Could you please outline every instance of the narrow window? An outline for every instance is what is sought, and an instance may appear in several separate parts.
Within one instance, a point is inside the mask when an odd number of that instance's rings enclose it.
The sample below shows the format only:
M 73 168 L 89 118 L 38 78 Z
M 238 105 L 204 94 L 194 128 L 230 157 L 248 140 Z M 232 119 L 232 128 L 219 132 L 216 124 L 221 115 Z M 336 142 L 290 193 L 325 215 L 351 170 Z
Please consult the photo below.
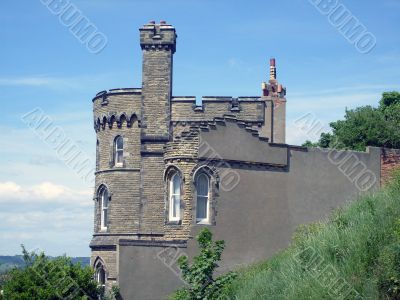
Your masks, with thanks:
M 117 166 L 122 166 L 123 164 L 123 139 L 121 136 L 117 136 L 114 143 L 114 149 L 115 155 L 114 159 L 116 167 Z
M 102 291 L 103 292 L 104 292 L 106 280 L 106 273 L 102 264 L 98 264 L 96 268 L 95 277 L 95 279 L 99 285 Z
M 177 173 L 172 176 L 172 177 L 170 181 L 170 191 L 169 212 L 169 219 L 172 221 L 176 221 L 180 220 L 180 209 L 181 187 L 181 177 Z
M 104 187 L 101 191 L 100 195 L 101 207 L 101 228 L 102 230 L 106 230 L 108 226 L 108 210 L 109 198 L 109 194 L 107 188 Z
M 209 178 L 208 176 L 204 174 L 200 174 L 197 178 L 196 183 L 197 202 L 196 209 L 196 219 L 197 223 L 208 223 L 209 221 Z
M 99 169 L 100 161 L 100 154 L 99 150 L 100 152 L 99 145 L 99 140 L 97 140 L 96 143 L 96 167 L 97 171 Z

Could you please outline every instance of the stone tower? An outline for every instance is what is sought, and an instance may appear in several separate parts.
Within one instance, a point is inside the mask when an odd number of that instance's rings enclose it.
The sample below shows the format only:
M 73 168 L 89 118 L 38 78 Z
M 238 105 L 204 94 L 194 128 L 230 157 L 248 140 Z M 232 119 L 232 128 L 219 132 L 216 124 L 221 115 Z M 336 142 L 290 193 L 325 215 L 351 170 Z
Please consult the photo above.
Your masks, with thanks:
M 98 93 L 93 100 L 94 125 L 97 138 L 96 153 L 94 233 L 90 246 L 92 250 L 92 263 L 95 268 L 99 278 L 103 275 L 105 284 L 108 288 L 117 281 L 118 273 L 117 267 L 118 243 L 121 238 L 140 239 L 150 239 L 154 236 L 162 236 L 164 217 L 164 197 L 163 174 L 164 167 L 163 150 L 165 143 L 170 140 L 170 127 L 173 55 L 175 51 L 176 39 L 175 28 L 162 21 L 160 23 L 150 22 L 140 29 L 140 43 L 143 53 L 143 83 L 141 88 L 114 89 Z
M 173 55 L 176 49 L 176 35 L 175 28 L 163 21 L 158 24 L 152 21 L 151 23 L 143 26 L 140 30 L 140 44 L 143 51 L 142 86 L 141 136 L 143 141 L 158 142 L 168 140 L 170 134 L 169 130 L 171 110 L 172 80 L 172 73 Z
M 164 195 L 163 174 L 164 166 L 163 147 L 170 139 L 171 102 L 172 90 L 172 75 L 173 55 L 176 49 L 176 35 L 175 28 L 163 21 L 158 24 L 152 21 L 140 29 L 140 44 L 143 52 L 141 114 L 141 187 L 140 191 L 141 203 L 141 219 L 139 223 L 139 228 L 141 233 L 148 234 L 156 233 L 161 234 L 164 220 L 164 197 L 159 195 Z

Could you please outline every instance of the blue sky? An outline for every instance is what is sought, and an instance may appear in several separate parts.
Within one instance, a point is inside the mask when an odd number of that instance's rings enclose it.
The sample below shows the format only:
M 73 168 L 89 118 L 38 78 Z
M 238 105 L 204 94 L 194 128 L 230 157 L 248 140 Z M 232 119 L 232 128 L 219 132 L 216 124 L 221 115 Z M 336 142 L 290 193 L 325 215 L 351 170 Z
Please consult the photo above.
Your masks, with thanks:
M 174 58 L 174 96 L 191 95 L 199 97 L 210 95 L 247 96 L 260 95 L 261 82 L 267 79 L 269 57 L 276 57 L 278 80 L 287 87 L 287 143 L 300 144 L 306 139 L 315 139 L 308 131 L 296 126 L 296 120 L 307 114 L 314 116 L 324 126 L 342 117 L 345 109 L 367 104 L 376 105 L 382 91 L 399 90 L 400 68 L 400 2 L 396 0 L 339 1 L 376 37 L 376 46 L 367 54 L 360 53 L 329 21 L 328 16 L 324 15 L 308 0 L 257 1 L 195 0 L 142 0 L 138 1 L 70 0 L 108 39 L 104 50 L 97 54 L 90 53 L 40 0 L 18 1 L 2 0 L 0 4 L 0 100 L 2 104 L 0 162 L 0 255 L 20 253 L 20 243 L 25 244 L 28 249 L 39 248 L 52 255 L 87 256 L 93 225 L 92 183 L 83 180 L 57 157 L 56 153 L 21 120 L 21 116 L 38 107 L 51 117 L 55 126 L 60 126 L 75 144 L 79 145 L 87 155 L 95 159 L 95 134 L 93 129 L 91 99 L 98 91 L 121 87 L 141 87 L 141 52 L 138 41 L 138 28 L 150 20 L 165 20 L 176 27 L 178 35 L 177 51 Z

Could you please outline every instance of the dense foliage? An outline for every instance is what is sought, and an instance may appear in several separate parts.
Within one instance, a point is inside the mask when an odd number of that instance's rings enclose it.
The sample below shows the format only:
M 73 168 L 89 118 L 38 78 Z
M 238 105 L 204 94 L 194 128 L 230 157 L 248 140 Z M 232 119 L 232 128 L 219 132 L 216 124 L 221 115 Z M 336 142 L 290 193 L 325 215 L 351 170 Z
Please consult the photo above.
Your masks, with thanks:
M 290 247 L 271 259 L 252 267 L 238 272 L 238 276 L 225 291 L 223 299 L 360 299 L 400 299 L 400 173 L 398 172 L 392 184 L 374 195 L 365 196 L 334 213 L 327 222 L 308 225 L 300 227 L 296 234 Z
M 188 286 L 180 290 L 173 295 L 172 299 L 176 300 L 209 299 L 219 299 L 224 288 L 235 278 L 236 274 L 232 272 L 222 275 L 216 278 L 213 275 L 215 270 L 218 266 L 217 262 L 221 260 L 221 256 L 224 248 L 224 241 L 216 241 L 215 244 L 212 240 L 212 233 L 208 228 L 204 228 L 196 238 L 199 244 L 200 254 L 193 258 L 193 262 L 190 266 L 187 256 L 181 256 L 178 262 L 181 269 L 183 278 Z
M 364 106 L 350 110 L 346 110 L 344 120 L 339 120 L 329 124 L 332 129 L 332 133 L 322 133 L 318 142 L 314 143 L 307 141 L 302 145 L 312 147 L 312 146 L 325 148 L 350 149 L 364 151 L 366 146 L 370 146 L 394 148 L 400 148 L 400 92 L 384 92 L 378 107 Z
M 43 254 L 29 253 L 23 247 L 23 258 L 25 265 L 23 268 L 15 268 L 8 273 L 3 287 L 4 299 L 11 300 L 15 299 L 22 300 L 37 300 L 78 299 L 98 299 L 100 292 L 98 285 L 93 279 L 93 271 L 89 266 L 83 267 L 79 263 L 75 264 L 70 259 L 64 256 L 51 259 Z

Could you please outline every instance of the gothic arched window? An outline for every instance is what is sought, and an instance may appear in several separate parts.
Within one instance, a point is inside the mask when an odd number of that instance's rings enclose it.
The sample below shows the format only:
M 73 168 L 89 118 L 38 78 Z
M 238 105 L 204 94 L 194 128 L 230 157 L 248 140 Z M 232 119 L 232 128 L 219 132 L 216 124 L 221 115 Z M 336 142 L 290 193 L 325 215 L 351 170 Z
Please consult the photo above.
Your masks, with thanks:
M 100 169 L 99 168 L 100 162 L 100 152 L 99 145 L 99 141 L 97 138 L 96 145 L 96 170 Z
M 210 179 L 206 174 L 202 173 L 196 177 L 195 183 L 197 200 L 196 205 L 196 222 L 199 223 L 209 223 L 209 193 Z
M 123 166 L 123 144 L 123 137 L 121 136 L 117 136 L 114 141 L 114 158 L 115 166 Z
M 99 190 L 99 197 L 101 213 L 100 219 L 102 220 L 100 222 L 101 226 L 101 230 L 106 230 L 108 227 L 108 218 L 109 212 L 108 214 L 109 204 L 109 194 L 108 189 L 104 186 L 102 186 Z
M 178 173 L 174 173 L 170 179 L 169 186 L 169 220 L 172 221 L 179 221 L 180 219 L 180 212 L 181 190 L 181 185 L 182 181 L 181 177 Z
M 105 289 L 106 279 L 107 278 L 105 269 L 101 261 L 98 261 L 95 266 L 95 280 L 99 285 L 102 291 L 103 293 Z

